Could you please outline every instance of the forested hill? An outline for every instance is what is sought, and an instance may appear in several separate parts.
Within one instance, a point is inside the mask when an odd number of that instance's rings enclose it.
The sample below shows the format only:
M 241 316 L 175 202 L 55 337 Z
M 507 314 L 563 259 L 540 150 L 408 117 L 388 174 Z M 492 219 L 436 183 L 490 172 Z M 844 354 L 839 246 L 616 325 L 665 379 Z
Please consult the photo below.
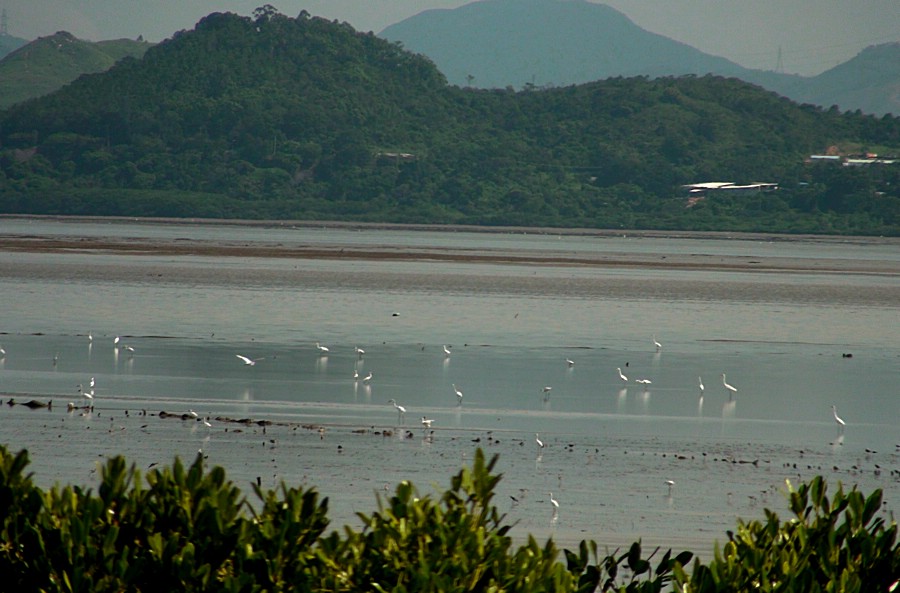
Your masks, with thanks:
M 140 57 L 151 44 L 143 41 L 124 39 L 96 42 L 81 40 L 66 32 L 58 32 L 53 35 L 40 38 L 21 47 L 0 59 L 0 110 L 26 99 L 43 95 L 58 89 L 85 73 L 101 72 L 108 69 L 118 60 L 126 56 Z
M 451 87 L 428 59 L 346 25 L 305 14 L 289 19 L 266 6 L 249 17 L 217 13 L 147 51 L 142 59 L 125 59 L 105 73 L 85 76 L 54 94 L 17 105 L 0 114 L 0 211 L 10 213 L 317 219 L 614 228 L 662 228 L 899 234 L 900 230 L 900 166 L 853 167 L 803 163 L 807 156 L 825 151 L 898 153 L 900 121 L 800 106 L 741 81 L 713 77 L 615 79 L 567 88 L 487 91 Z M 746 196 L 723 193 L 688 200 L 680 186 L 701 181 L 778 182 L 778 192 Z

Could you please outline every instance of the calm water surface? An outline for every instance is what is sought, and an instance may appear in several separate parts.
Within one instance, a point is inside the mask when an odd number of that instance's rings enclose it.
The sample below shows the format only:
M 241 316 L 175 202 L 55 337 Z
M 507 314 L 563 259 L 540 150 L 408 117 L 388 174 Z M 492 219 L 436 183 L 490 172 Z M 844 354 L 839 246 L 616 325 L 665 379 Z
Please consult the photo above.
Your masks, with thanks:
M 447 480 L 480 447 L 501 456 L 501 497 L 520 533 L 551 534 L 565 542 L 588 536 L 612 544 L 644 540 L 707 546 L 740 518 L 762 517 L 762 506 L 782 508 L 785 477 L 797 481 L 818 474 L 869 490 L 885 488 L 888 511 L 894 509 L 900 466 L 900 340 L 897 336 L 900 274 L 766 273 L 457 263 L 19 253 L 0 252 L 0 298 L 4 304 L 0 388 L 5 398 L 55 400 L 53 411 L 4 406 L 0 413 L 0 440 L 13 449 L 30 448 L 37 481 L 96 484 L 96 460 L 122 452 L 141 467 L 203 452 L 240 484 L 260 476 L 270 486 L 281 480 L 314 486 L 330 498 L 335 523 L 353 521 L 353 510 L 375 510 L 374 493 L 410 478 L 425 492 Z M 276 243 L 285 245 L 432 246 L 459 251 L 661 253 L 794 257 L 890 262 L 900 271 L 900 252 L 883 244 L 584 237 L 435 232 L 244 228 L 209 225 L 117 224 L 3 221 L 0 235 L 118 237 Z M 65 413 L 65 402 L 82 403 L 75 386 L 96 379 L 94 414 Z M 212 420 L 211 431 L 197 422 L 157 418 L 158 411 L 182 413 L 192 408 Z M 270 427 L 233 425 L 224 418 L 271 419 Z M 724 371 L 739 391 L 730 398 L 720 379 Z M 557 517 L 550 513 L 549 492 L 563 505 Z M 842 431 L 832 418 L 832 404 L 848 424 Z M 418 420 L 433 417 L 435 433 L 426 433 Z M 255 366 L 243 366 L 235 354 L 261 359 Z M 394 398 L 408 410 L 401 416 L 388 399 Z M 317 340 L 331 349 L 325 357 L 315 348 Z M 451 384 L 465 392 L 459 406 Z M 678 483 L 671 494 L 663 484 L 667 478 Z M 631 379 L 627 385 L 618 378 L 617 366 Z M 535 433 L 549 446 L 538 450 Z M 633 379 L 651 379 L 646 390 Z

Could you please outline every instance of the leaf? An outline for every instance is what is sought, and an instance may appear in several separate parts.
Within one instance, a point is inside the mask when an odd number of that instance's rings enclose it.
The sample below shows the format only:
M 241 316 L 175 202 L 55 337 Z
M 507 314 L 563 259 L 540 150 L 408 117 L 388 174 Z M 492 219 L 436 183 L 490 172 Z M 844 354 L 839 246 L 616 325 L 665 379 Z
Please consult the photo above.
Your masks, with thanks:
M 634 542 L 630 548 L 627 556 L 628 566 L 633 572 L 636 572 L 636 568 L 641 561 L 641 546 L 640 541 L 636 541 L 638 542 Z
M 862 525 L 868 525 L 871 520 L 881 508 L 882 504 L 882 490 L 877 488 L 866 500 L 862 518 Z

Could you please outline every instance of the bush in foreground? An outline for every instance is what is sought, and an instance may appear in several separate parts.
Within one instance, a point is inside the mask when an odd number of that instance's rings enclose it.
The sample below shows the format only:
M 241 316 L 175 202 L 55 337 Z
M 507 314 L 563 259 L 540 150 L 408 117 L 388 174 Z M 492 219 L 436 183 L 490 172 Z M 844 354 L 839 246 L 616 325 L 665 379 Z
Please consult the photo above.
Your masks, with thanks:
M 854 489 L 845 494 L 840 486 L 830 501 L 821 477 L 790 491 L 791 519 L 783 523 L 768 509 L 765 522 L 741 522 L 707 565 L 688 552 L 643 555 L 640 543 L 601 557 L 596 542 L 582 541 L 577 551 L 559 551 L 550 539 L 542 546 L 531 536 L 523 546 L 514 546 L 504 517 L 491 502 L 500 475 L 493 473 L 497 456 L 488 461 L 478 449 L 472 468 L 463 468 L 440 497 L 422 496 L 406 481 L 370 515 L 360 513 L 361 531 L 348 527 L 327 534 L 327 499 L 320 501 L 316 492 L 282 486 L 276 491 L 253 488 L 260 503 L 251 505 L 218 467 L 206 470 L 199 456 L 188 469 L 177 459 L 171 468 L 154 469 L 142 480 L 139 472 L 118 456 L 105 464 L 97 493 L 69 486 L 42 491 L 26 473 L 27 451 L 13 455 L 0 446 L 0 589 L 12 591 L 393 591 L 620 591 L 652 593 L 670 589 L 695 592 L 740 591 L 891 591 L 896 589 L 900 566 L 896 524 L 880 517 L 881 490 L 866 497 Z

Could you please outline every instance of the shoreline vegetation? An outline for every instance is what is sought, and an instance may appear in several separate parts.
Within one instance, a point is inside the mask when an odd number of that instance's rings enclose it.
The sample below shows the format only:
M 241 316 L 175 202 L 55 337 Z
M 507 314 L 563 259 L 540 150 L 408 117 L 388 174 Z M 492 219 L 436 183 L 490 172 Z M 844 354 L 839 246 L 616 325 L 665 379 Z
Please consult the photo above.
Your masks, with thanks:
M 855 488 L 845 491 L 840 484 L 830 493 L 822 476 L 796 486 L 787 483 L 791 519 L 784 521 L 767 509 L 764 521 L 739 519 L 736 528 L 708 562 L 689 551 L 642 550 L 641 540 L 611 551 L 591 539 L 584 539 L 572 550 L 559 548 L 551 537 L 541 544 L 533 537 L 518 547 L 508 535 L 511 525 L 491 500 L 502 475 L 494 471 L 499 456 L 489 459 L 477 448 L 471 467 L 462 467 L 443 494 L 421 495 L 412 483 L 402 480 L 391 494 L 378 495 L 378 511 L 359 514 L 364 528 L 329 531 L 328 498 L 320 498 L 315 488 L 296 488 L 283 482 L 275 489 L 251 488 L 261 507 L 257 511 L 221 467 L 207 467 L 201 452 L 187 468 L 177 457 L 171 467 L 157 467 L 143 475 L 122 457 L 111 458 L 100 468 L 101 482 L 96 491 L 57 485 L 46 492 L 32 483 L 27 450 L 15 454 L 0 445 L 0 533 L 5 543 L 0 549 L 0 569 L 14 590 L 76 591 L 165 590 L 218 591 L 356 590 L 433 591 L 622 591 L 648 593 L 663 590 L 709 592 L 755 588 L 799 593 L 814 590 L 895 591 L 900 561 L 896 522 L 885 519 L 880 488 L 867 496 Z
M 895 262 L 873 260 L 860 267 L 859 263 L 835 258 L 794 258 L 752 255 L 742 256 L 727 255 L 600 252 L 575 254 L 567 251 L 474 250 L 383 245 L 362 249 L 339 245 L 287 245 L 277 242 L 218 241 L 194 240 L 189 237 L 166 240 L 135 238 L 103 238 L 68 236 L 47 237 L 24 233 L 3 235 L 0 250 L 37 253 L 62 252 L 231 257 L 251 257 L 385 261 L 438 261 L 532 265 L 581 266 L 602 268 L 637 267 L 665 269 L 852 274 L 856 273 L 894 275 L 900 272 Z M 601 238 L 669 238 L 679 240 L 735 240 L 765 242 L 812 242 L 843 245 L 853 244 L 900 246 L 900 238 L 881 237 L 715 232 L 627 230 L 561 229 L 542 227 L 489 227 L 465 225 L 428 225 L 410 224 L 304 221 L 259 221 L 212 219 L 40 216 L 2 215 L 0 220 L 51 221 L 67 223 L 159 224 L 193 226 L 229 226 L 253 228 L 369 230 L 385 231 L 485 233 Z

